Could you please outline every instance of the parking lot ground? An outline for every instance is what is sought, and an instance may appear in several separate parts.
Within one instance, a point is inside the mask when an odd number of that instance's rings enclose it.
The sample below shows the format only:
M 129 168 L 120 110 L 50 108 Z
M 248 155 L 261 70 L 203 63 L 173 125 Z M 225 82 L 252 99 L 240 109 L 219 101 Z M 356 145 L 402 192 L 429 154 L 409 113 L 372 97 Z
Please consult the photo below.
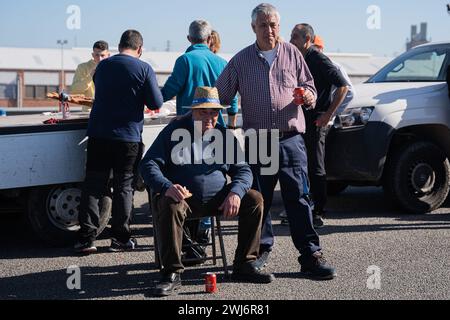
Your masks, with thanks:
M 275 196 L 275 202 L 272 210 L 276 242 L 267 270 L 275 274 L 276 281 L 267 285 L 237 283 L 224 279 L 221 264 L 213 267 L 210 263 L 200 267 L 188 268 L 183 276 L 183 286 L 177 295 L 161 300 L 223 300 L 387 300 L 398 299 L 415 300 L 450 300 L 450 206 L 448 202 L 440 209 L 427 215 L 411 215 L 397 211 L 386 200 L 380 188 L 350 188 L 339 196 L 330 198 L 329 209 L 325 227 L 319 231 L 326 259 L 337 269 L 338 277 L 331 281 L 313 281 L 302 277 L 299 272 L 298 253 L 291 241 L 289 227 L 281 225 L 278 215 L 283 209 L 279 192 Z M 108 253 L 109 242 L 106 232 L 97 242 L 99 254 L 83 257 L 73 255 L 71 248 L 52 248 L 36 240 L 17 214 L 2 212 L 0 227 L 0 299 L 14 300 L 33 299 L 154 300 L 148 293 L 160 276 L 154 264 L 152 228 L 151 218 L 148 213 L 147 195 L 142 192 L 135 197 L 135 214 L 133 232 L 138 239 L 138 247 L 136 251 L 124 253 Z M 224 221 L 226 253 L 231 265 L 236 246 L 237 232 L 237 221 Z M 203 275 L 207 272 L 216 272 L 218 276 L 218 294 L 205 294 Z M 72 277 L 74 266 L 80 268 L 80 289 L 69 289 Z

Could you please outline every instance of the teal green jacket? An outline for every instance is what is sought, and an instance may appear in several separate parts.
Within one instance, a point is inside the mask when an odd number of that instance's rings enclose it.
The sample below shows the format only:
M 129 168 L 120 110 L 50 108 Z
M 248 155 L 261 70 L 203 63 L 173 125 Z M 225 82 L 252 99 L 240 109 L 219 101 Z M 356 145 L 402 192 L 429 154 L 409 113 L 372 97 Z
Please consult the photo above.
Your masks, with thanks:
M 187 49 L 186 53 L 177 59 L 173 72 L 162 89 L 162 93 L 164 101 L 170 100 L 176 96 L 177 100 L 177 114 L 182 115 L 190 111 L 184 107 L 191 107 L 196 88 L 202 86 L 214 87 L 216 80 L 222 72 L 227 64 L 227 61 L 210 51 L 207 45 L 203 44 L 196 44 L 191 46 Z M 234 115 L 238 113 L 238 100 L 236 96 L 228 110 L 228 115 Z M 218 122 L 225 127 L 225 122 L 221 113 Z

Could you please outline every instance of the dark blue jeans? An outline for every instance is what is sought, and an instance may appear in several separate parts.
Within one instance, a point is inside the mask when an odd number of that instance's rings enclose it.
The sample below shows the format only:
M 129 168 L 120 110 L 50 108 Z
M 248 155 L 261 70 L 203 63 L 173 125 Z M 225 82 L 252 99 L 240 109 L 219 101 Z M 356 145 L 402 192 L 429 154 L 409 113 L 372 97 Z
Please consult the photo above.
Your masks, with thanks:
M 313 226 L 312 217 L 312 213 L 309 199 L 308 201 L 309 191 L 306 148 L 302 136 L 299 134 L 288 138 L 280 140 L 279 153 L 280 166 L 278 172 L 274 175 L 261 175 L 261 165 L 252 165 L 252 169 L 254 177 L 254 189 L 260 191 L 264 199 L 264 213 L 263 217 L 260 252 L 265 251 L 271 251 L 274 243 L 274 235 L 271 218 L 270 211 L 273 199 L 273 193 L 278 181 L 280 182 L 282 199 L 285 207 L 290 227 L 292 240 L 298 251 L 303 255 L 310 255 L 315 252 L 321 250 L 319 237 Z
M 97 235 L 97 230 L 99 227 L 99 201 L 106 195 L 110 193 L 109 189 L 110 187 L 109 182 L 112 170 L 113 175 L 112 232 L 112 236 L 121 242 L 127 243 L 131 236 L 129 225 L 133 203 L 133 189 L 132 184 L 137 163 L 140 160 L 142 151 L 139 143 L 132 143 L 110 140 L 90 138 L 88 143 L 87 152 L 86 179 L 83 186 L 79 214 L 80 230 L 78 235 L 80 242 L 94 241 Z

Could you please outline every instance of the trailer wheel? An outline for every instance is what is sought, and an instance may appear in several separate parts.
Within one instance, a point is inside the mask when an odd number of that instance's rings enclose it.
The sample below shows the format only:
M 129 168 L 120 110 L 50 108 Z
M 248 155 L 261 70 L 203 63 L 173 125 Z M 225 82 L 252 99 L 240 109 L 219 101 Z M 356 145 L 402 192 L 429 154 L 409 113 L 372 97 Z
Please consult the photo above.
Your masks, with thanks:
M 66 185 L 59 185 L 34 188 L 29 192 L 27 216 L 28 221 L 36 235 L 45 242 L 57 246 L 64 246 L 72 244 L 76 241 L 76 233 L 79 229 L 78 214 L 81 197 L 81 190 L 79 184 L 70 184 Z M 100 227 L 98 231 L 98 235 L 102 232 L 108 223 L 111 216 L 112 201 L 109 195 L 103 198 L 100 204 Z
M 429 142 L 423 141 L 417 141 L 404 146 L 397 151 L 388 165 L 385 180 L 384 190 L 392 199 L 396 203 L 404 209 L 412 213 L 420 214 L 432 211 L 440 207 L 446 199 L 449 192 L 450 172 L 450 164 L 444 153 L 435 145 Z

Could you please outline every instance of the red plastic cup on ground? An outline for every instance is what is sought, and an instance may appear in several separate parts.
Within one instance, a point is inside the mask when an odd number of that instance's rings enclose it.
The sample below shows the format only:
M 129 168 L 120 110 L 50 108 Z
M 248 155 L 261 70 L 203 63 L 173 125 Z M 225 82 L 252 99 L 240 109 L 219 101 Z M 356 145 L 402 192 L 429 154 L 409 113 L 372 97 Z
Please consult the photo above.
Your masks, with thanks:
M 205 276 L 205 285 L 206 293 L 212 293 L 210 294 L 217 293 L 217 278 L 215 273 L 207 273 Z
M 294 89 L 294 103 L 299 106 L 304 105 L 304 98 L 305 90 L 303 87 L 299 87 Z

